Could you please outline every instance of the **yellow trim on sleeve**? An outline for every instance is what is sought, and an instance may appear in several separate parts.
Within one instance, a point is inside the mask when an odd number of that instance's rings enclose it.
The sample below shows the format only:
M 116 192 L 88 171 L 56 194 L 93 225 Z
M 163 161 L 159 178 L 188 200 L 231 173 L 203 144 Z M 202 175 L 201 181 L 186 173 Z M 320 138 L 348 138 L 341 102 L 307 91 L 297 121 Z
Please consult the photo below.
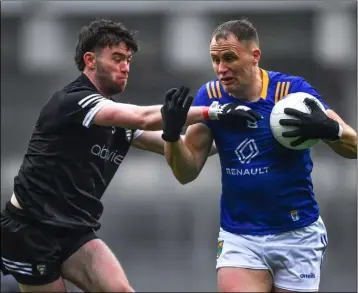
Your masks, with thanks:
M 269 79 L 267 71 L 260 68 L 262 73 L 262 88 L 260 96 L 261 98 L 266 99 L 268 90 Z
M 217 81 L 214 83 L 216 84 L 216 88 L 218 93 L 218 97 L 221 98 L 222 98 L 222 95 L 220 87 L 220 83 L 221 82 Z
M 212 100 L 212 95 L 210 91 L 209 83 L 210 82 L 206 83 L 206 89 L 210 100 L 211 98 Z
M 280 90 L 280 95 L 279 100 L 281 100 L 284 95 L 284 91 L 286 83 L 287 82 L 282 82 L 282 84 Z
M 275 96 L 275 105 L 278 101 L 278 97 L 280 96 L 278 96 L 281 84 L 281 82 L 278 82 L 276 87 Z
M 286 84 L 285 93 L 284 91 L 284 96 L 287 96 L 289 91 L 290 83 L 291 82 L 287 82 Z
M 212 93 L 214 98 L 217 98 L 217 95 L 215 90 L 215 86 L 214 82 L 210 82 Z

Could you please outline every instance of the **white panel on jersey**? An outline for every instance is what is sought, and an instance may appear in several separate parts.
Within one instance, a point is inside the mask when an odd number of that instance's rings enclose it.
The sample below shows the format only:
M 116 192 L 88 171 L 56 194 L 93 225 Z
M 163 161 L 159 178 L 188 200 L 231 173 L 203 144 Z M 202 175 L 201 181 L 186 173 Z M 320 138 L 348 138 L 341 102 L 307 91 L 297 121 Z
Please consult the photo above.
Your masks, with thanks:
M 92 94 L 87 96 L 78 102 L 79 105 L 83 108 L 90 105 L 93 107 L 88 107 L 89 110 L 84 119 L 82 123 L 84 127 L 89 127 L 94 117 L 102 107 L 114 101 L 112 101 L 107 99 L 102 96 L 103 95 L 97 94 Z
M 106 99 L 102 100 L 101 98 L 98 103 L 96 103 L 94 107 L 89 110 L 84 119 L 82 123 L 83 125 L 84 126 L 88 128 L 91 124 L 91 123 L 95 116 L 98 112 L 101 109 L 105 106 L 111 103 L 115 103 L 113 101 Z
M 133 135 L 133 140 L 134 140 L 141 136 L 144 132 L 144 130 L 136 130 Z
M 96 101 L 98 102 L 99 100 L 106 99 L 99 94 L 93 94 L 91 95 L 90 95 L 86 97 L 77 103 L 83 108 L 84 108 L 91 103 Z

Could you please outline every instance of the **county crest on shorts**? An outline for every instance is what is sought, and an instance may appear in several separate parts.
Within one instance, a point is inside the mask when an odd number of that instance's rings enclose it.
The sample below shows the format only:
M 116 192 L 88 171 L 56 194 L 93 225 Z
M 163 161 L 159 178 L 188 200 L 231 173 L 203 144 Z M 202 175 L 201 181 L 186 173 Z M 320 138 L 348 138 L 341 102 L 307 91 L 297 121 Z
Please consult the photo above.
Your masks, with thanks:
M 222 252 L 223 246 L 224 241 L 223 240 L 218 242 L 217 251 L 217 258 L 219 258 Z
M 46 273 L 46 265 L 44 264 L 38 264 L 36 267 L 38 274 L 43 275 Z
M 291 217 L 293 221 L 298 221 L 300 218 L 298 211 L 299 210 L 292 210 L 290 213 Z

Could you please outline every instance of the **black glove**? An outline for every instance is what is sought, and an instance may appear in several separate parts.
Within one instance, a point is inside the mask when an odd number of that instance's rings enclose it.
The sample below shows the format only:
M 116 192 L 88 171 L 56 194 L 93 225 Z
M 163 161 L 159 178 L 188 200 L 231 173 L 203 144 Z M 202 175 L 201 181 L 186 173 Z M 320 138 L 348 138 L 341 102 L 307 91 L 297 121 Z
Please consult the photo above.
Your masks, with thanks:
M 161 110 L 163 129 L 162 139 L 168 142 L 174 142 L 179 140 L 183 127 L 186 122 L 188 112 L 193 101 L 193 97 L 188 96 L 189 88 L 181 86 L 179 90 L 175 88 L 173 88 L 167 91 L 165 97 L 165 102 Z
M 310 139 L 324 139 L 329 141 L 333 141 L 339 139 L 341 134 L 340 126 L 338 122 L 328 117 L 324 112 L 314 100 L 309 98 L 305 98 L 304 102 L 310 109 L 312 113 L 307 114 L 292 108 L 285 108 L 284 113 L 299 118 L 297 119 L 280 119 L 279 123 L 284 126 L 293 126 L 298 128 L 291 131 L 282 132 L 282 137 L 299 137 L 298 139 L 290 143 L 293 147 L 297 146 Z
M 262 116 L 248 107 L 237 103 L 229 103 L 221 105 L 216 101 L 211 104 L 208 113 L 210 120 L 218 120 L 235 124 L 235 126 L 246 126 L 248 121 L 254 123 L 262 118 Z

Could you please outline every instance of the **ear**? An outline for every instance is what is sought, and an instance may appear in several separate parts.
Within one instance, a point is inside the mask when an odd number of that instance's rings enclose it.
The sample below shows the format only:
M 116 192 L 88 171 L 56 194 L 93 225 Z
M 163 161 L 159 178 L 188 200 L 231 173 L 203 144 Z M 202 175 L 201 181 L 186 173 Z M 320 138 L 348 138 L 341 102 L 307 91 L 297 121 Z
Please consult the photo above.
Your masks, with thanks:
M 252 51 L 253 61 L 254 65 L 258 64 L 261 56 L 261 52 L 260 49 L 259 49 L 256 47 L 252 49 Z
M 86 66 L 87 67 L 91 70 L 94 70 L 96 67 L 96 58 L 95 53 L 91 52 L 86 52 L 83 57 L 84 62 Z

